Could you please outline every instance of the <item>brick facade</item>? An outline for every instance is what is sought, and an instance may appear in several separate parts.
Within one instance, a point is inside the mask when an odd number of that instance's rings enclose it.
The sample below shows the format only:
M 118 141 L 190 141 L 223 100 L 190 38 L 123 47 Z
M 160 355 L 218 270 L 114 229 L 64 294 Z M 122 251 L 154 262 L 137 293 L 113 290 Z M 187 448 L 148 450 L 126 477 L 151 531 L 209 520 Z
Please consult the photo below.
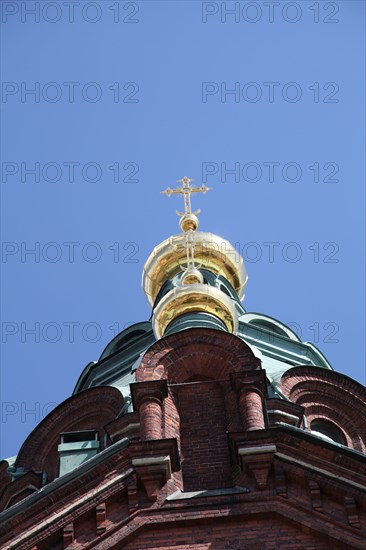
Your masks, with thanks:
M 366 541 L 366 391 L 363 387 L 343 375 L 315 367 L 294 367 L 285 372 L 279 384 L 286 400 L 269 397 L 265 372 L 249 345 L 230 333 L 195 327 L 156 341 L 144 354 L 131 389 L 134 411 L 119 415 L 125 402 L 117 389 L 103 386 L 83 391 L 67 400 L 47 416 L 25 442 L 17 459 L 25 474 L 12 481 L 4 464 L 0 463 L 1 507 L 0 547 L 8 550 L 123 549 L 237 550 L 253 545 L 268 550 L 364 548 Z M 74 470 L 58 478 L 58 439 L 61 432 L 97 429 L 102 452 Z M 308 427 L 316 419 L 330 422 L 344 434 L 347 445 L 339 445 L 311 434 Z

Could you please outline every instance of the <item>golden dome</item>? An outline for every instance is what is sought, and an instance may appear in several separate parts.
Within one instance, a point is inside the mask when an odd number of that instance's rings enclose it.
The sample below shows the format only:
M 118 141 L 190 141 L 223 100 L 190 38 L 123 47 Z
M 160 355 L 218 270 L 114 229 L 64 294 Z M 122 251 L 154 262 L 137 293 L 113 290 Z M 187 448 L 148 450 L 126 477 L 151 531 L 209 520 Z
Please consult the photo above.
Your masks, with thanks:
M 210 313 L 221 320 L 225 325 L 228 331 L 232 333 L 237 330 L 238 320 L 237 314 L 234 303 L 231 298 L 215 287 L 205 284 L 193 284 L 186 286 L 176 287 L 169 292 L 162 298 L 154 309 L 153 320 L 153 327 L 156 338 L 161 338 L 170 322 L 179 316 L 195 311 Z
M 194 257 L 196 266 L 210 271 L 217 276 L 221 275 L 226 278 L 241 299 L 244 295 L 244 289 L 247 281 L 247 277 L 242 257 L 227 240 L 208 232 L 194 231 L 191 236 L 194 243 Z M 153 305 L 158 294 L 164 283 L 182 271 L 182 267 L 187 267 L 186 237 L 183 233 L 171 237 L 156 246 L 145 263 L 142 278 L 143 289 L 151 305 Z M 189 285 L 189 291 L 192 291 L 193 285 Z

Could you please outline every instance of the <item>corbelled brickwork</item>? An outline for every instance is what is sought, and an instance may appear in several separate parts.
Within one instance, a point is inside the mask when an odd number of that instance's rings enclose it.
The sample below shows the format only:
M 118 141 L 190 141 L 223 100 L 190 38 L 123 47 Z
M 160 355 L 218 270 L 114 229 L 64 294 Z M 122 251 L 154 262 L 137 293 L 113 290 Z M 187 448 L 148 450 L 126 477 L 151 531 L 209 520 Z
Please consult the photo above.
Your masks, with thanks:
M 323 419 L 335 425 L 342 433 L 347 445 L 364 453 L 366 452 L 366 441 L 365 388 L 352 379 L 336 372 L 314 367 L 301 366 L 288 370 L 281 379 L 281 387 L 285 395 L 292 401 L 302 406 L 309 424 L 315 419 Z
M 178 527 L 172 530 L 160 529 L 153 529 L 144 534 L 136 541 L 132 542 L 126 546 L 126 550 L 137 550 L 157 548 L 163 548 L 167 550 L 241 550 L 245 548 L 256 547 L 262 550 L 290 550 L 302 548 L 308 550 L 328 550 L 332 548 L 342 548 L 341 544 L 336 543 L 331 547 L 328 537 L 304 528 L 295 525 L 290 521 L 273 514 L 255 519 L 248 518 L 243 522 L 228 521 L 226 517 L 214 522 L 204 521 L 192 521 L 192 526 Z

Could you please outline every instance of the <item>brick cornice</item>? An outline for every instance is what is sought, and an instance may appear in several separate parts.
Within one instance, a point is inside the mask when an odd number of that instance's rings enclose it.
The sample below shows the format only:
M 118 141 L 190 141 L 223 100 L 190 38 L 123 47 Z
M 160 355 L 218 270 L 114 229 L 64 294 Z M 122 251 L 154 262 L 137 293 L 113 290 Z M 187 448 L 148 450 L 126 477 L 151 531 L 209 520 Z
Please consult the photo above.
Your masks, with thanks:
M 263 496 L 252 488 L 250 493 L 240 491 L 236 494 L 216 494 L 209 498 L 202 495 L 190 500 L 168 501 L 154 500 L 149 506 L 145 503 L 120 521 L 105 528 L 104 513 L 108 519 L 108 503 L 105 510 L 103 504 L 110 496 L 125 490 L 127 499 L 127 484 L 134 474 L 131 465 L 135 461 L 134 469 L 141 481 L 155 498 L 156 493 L 169 476 L 169 463 L 175 469 L 179 468 L 177 443 L 175 439 L 136 442 L 123 449 L 120 442 L 98 455 L 99 463 L 92 467 L 94 459 L 85 464 L 86 472 L 81 476 L 82 470 L 72 479 L 62 485 L 62 478 L 53 486 L 61 485 L 52 491 L 52 484 L 45 487 L 46 495 L 40 492 L 37 499 L 32 497 L 22 502 L 22 510 L 11 514 L 12 518 L 4 522 L 3 527 L 10 534 L 20 524 L 24 533 L 29 530 L 28 534 L 8 547 L 24 549 L 45 539 L 45 531 L 42 526 L 47 524 L 46 533 L 50 534 L 68 525 L 93 508 L 98 510 L 101 517 L 98 540 L 84 546 L 85 550 L 89 548 L 118 547 L 136 538 L 145 529 L 161 527 L 172 529 L 180 525 L 190 525 L 193 530 L 195 525 L 208 522 L 244 520 L 253 517 L 265 519 L 277 515 L 282 519 L 292 521 L 324 535 L 331 532 L 329 543 L 338 540 L 348 548 L 362 548 L 363 536 L 360 531 L 359 506 L 366 506 L 366 474 L 363 454 L 325 442 L 299 429 L 282 426 L 274 428 L 249 432 L 237 432 L 229 434 L 232 449 L 241 450 L 240 456 L 253 457 L 253 462 L 247 462 L 249 471 L 254 473 L 262 486 Z M 321 504 L 322 494 L 335 495 L 338 501 L 343 502 L 345 520 L 341 521 Z M 270 479 L 268 489 L 260 473 L 254 471 L 259 468 L 262 472 L 267 469 Z M 305 491 L 307 483 L 309 490 L 308 500 L 302 501 L 298 500 L 299 490 Z M 273 466 L 280 471 L 276 474 L 278 481 L 274 481 Z M 295 487 L 295 495 L 286 489 L 287 485 Z M 272 483 L 278 483 L 277 497 Z M 5 548 L 8 537 L 1 540 Z M 32 526 L 37 528 L 32 534 Z
M 117 491 L 120 478 L 120 471 L 123 478 L 132 472 L 126 439 L 115 444 L 71 472 L 47 485 L 39 491 L 0 514 L 0 537 L 15 532 L 18 525 L 22 525 L 23 530 L 30 529 L 35 523 L 35 518 L 45 518 L 57 513 L 69 504 L 74 503 L 81 494 L 85 497 L 84 502 L 100 498 L 99 494 L 103 494 L 104 479 L 109 479 L 108 484 L 109 491 Z M 80 515 L 83 511 L 83 507 L 79 505 L 76 512 Z M 28 510 L 32 511 L 31 516 Z
M 263 370 L 250 370 L 248 371 L 231 373 L 230 378 L 232 386 L 238 393 L 249 391 L 254 391 L 258 393 L 263 399 L 267 394 L 267 385 L 266 372 Z
M 255 519 L 264 523 L 272 522 L 276 519 L 298 525 L 301 531 L 304 528 L 318 538 L 321 536 L 323 541 L 327 541 L 334 548 L 351 548 L 359 550 L 364 550 L 364 536 L 346 525 L 335 522 L 330 519 L 317 516 L 307 509 L 301 508 L 294 508 L 293 503 L 276 496 L 270 496 L 260 501 L 256 495 L 239 494 L 236 502 L 231 496 L 216 497 L 218 502 L 213 506 L 203 499 L 197 499 L 194 507 L 185 505 L 181 502 L 177 503 L 171 503 L 162 510 L 158 509 L 151 509 L 141 510 L 131 521 L 126 524 L 118 526 L 111 532 L 101 537 L 99 544 L 92 546 L 93 550 L 104 550 L 107 540 L 110 548 L 118 548 L 132 542 L 143 532 L 150 530 L 155 532 L 160 529 L 168 529 L 172 539 L 175 527 L 188 527 L 191 531 L 200 526 L 212 527 L 223 522 L 230 531 L 230 523 L 239 522 L 244 526 L 248 520 Z M 294 548 L 301 548 L 295 542 Z
M 136 459 L 156 457 L 159 456 L 170 456 L 172 471 L 174 472 L 180 470 L 180 462 L 177 441 L 174 437 L 169 439 L 141 441 L 135 441 L 129 445 L 129 454 L 132 460 Z
M 282 461 L 286 461 L 300 468 L 307 468 L 318 476 L 323 474 L 323 479 L 331 480 L 332 485 L 337 484 L 341 487 L 345 488 L 347 484 L 355 490 L 366 496 L 366 471 L 365 454 L 351 450 L 343 446 L 324 441 L 300 429 L 290 426 L 278 426 L 267 430 L 230 433 L 229 438 L 233 460 L 237 460 L 238 450 L 247 448 L 271 446 L 276 446 L 275 456 Z

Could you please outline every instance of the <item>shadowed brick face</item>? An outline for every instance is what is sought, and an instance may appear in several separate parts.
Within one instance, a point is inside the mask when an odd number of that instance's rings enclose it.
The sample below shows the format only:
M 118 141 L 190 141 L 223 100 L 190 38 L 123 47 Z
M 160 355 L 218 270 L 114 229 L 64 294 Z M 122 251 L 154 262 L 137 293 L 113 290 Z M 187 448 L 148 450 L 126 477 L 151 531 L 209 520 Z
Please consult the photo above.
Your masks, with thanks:
M 226 416 L 223 396 L 219 383 L 205 382 L 197 382 L 181 386 L 178 391 L 179 407 L 181 418 L 181 447 L 184 490 L 189 491 L 231 487 L 232 483 L 228 442 L 226 431 Z
M 168 531 L 160 530 L 152 530 L 142 535 L 134 542 L 126 546 L 126 550 L 149 550 L 153 549 L 176 550 L 287 550 L 301 549 L 306 550 L 332 550 L 338 546 L 332 546 L 321 537 L 295 527 L 289 522 L 282 521 L 274 518 L 259 519 L 255 521 L 249 520 L 243 523 L 227 522 L 220 521 L 218 525 L 212 524 L 200 526 L 175 528 Z

